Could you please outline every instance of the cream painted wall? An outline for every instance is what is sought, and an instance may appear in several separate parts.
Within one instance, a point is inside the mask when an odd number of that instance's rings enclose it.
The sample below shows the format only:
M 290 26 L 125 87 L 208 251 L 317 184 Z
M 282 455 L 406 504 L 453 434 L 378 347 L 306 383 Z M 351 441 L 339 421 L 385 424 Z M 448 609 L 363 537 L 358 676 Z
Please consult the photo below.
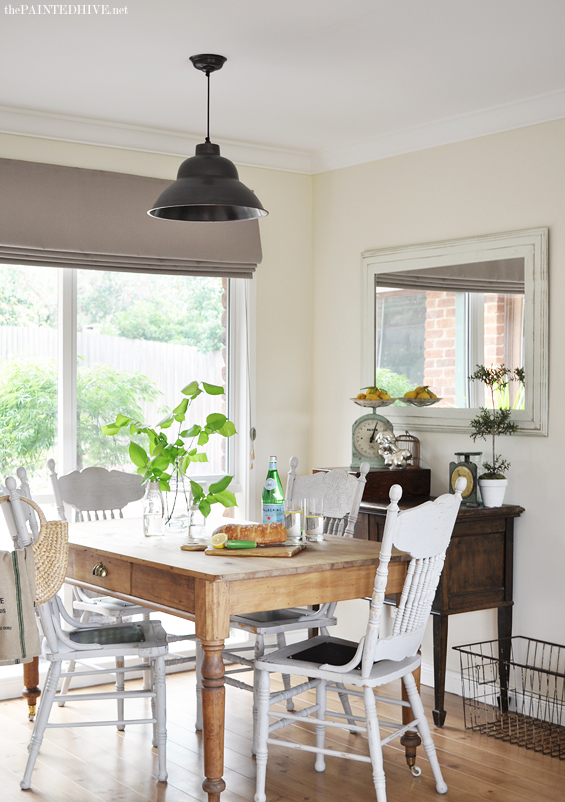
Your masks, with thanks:
M 563 477 L 560 462 L 565 449 L 565 427 L 562 410 L 565 393 L 565 317 L 562 312 L 565 288 L 565 120 L 554 122 L 410 154 L 314 176 L 313 200 L 314 218 L 313 321 L 313 386 L 325 390 L 311 395 L 311 462 L 317 464 L 346 465 L 350 455 L 351 425 L 360 411 L 348 400 L 360 387 L 360 301 L 361 253 L 367 249 L 413 244 L 541 226 L 550 229 L 550 412 L 548 437 L 510 437 L 500 442 L 500 450 L 512 462 L 507 500 L 527 509 L 515 528 L 514 593 L 514 633 L 565 644 L 564 590 L 565 538 L 562 510 Z M 473 445 L 467 436 L 437 432 L 421 434 L 424 457 L 432 470 L 432 493 L 447 492 L 447 468 L 454 451 Z M 494 611 L 450 617 L 449 646 L 496 636 Z M 354 604 L 342 617 L 343 629 L 351 632 Z M 423 662 L 432 663 L 430 634 L 424 643 Z M 455 652 L 448 657 L 448 667 L 459 668 Z
M 260 494 L 271 453 L 278 456 L 284 482 L 290 456 L 297 455 L 302 465 L 307 467 L 310 385 L 311 271 L 311 176 L 257 168 L 239 167 L 240 178 L 255 191 L 270 214 L 260 222 L 263 253 L 263 261 L 250 285 L 251 356 L 255 366 L 251 376 L 253 423 L 257 431 L 255 468 L 251 473 L 250 516 L 260 514 Z M 168 156 L 0 134 L 0 157 L 174 179 L 180 159 Z M 246 450 L 248 449 L 247 432 L 240 432 Z

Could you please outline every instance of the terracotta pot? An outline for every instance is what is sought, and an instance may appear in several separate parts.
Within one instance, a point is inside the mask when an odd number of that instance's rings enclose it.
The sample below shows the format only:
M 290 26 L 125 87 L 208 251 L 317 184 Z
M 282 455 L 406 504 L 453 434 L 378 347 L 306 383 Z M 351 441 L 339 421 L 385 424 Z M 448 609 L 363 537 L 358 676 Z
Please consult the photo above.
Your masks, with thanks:
M 508 479 L 479 479 L 478 482 L 484 506 L 488 508 L 493 508 L 502 506 L 504 499 L 504 497 L 508 483 Z

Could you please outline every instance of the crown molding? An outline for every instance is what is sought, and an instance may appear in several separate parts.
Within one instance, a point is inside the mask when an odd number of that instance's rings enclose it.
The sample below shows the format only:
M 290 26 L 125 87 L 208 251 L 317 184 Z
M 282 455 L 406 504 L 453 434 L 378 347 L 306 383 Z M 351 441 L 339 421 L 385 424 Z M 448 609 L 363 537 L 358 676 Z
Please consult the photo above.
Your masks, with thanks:
M 0 132 L 8 134 L 113 148 L 161 154 L 185 158 L 191 155 L 196 145 L 202 142 L 202 138 L 179 132 L 86 118 L 63 115 L 11 107 L 0 106 Z M 311 156 L 306 152 L 219 139 L 213 140 L 227 151 L 226 156 L 239 165 L 311 174 Z
M 348 167 L 420 150 L 436 147 L 560 119 L 565 117 L 565 89 L 444 119 L 407 129 L 391 132 L 375 138 L 323 150 L 312 155 L 312 174 Z
M 407 129 L 390 132 L 374 138 L 313 152 L 286 149 L 220 139 L 216 142 L 227 151 L 226 155 L 239 165 L 307 174 L 314 174 L 353 166 L 390 157 L 565 118 L 565 89 L 444 119 Z M 31 137 L 167 155 L 183 158 L 188 157 L 201 138 L 179 132 L 10 107 L 0 106 L 0 132 Z

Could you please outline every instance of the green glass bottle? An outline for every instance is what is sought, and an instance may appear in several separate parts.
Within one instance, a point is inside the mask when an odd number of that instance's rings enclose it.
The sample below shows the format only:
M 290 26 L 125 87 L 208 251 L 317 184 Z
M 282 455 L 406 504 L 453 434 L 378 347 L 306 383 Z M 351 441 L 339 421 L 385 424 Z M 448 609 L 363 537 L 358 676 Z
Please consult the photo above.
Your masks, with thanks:
M 271 456 L 269 460 L 269 467 L 262 495 L 262 519 L 263 523 L 284 523 L 284 496 L 281 483 L 277 469 L 277 460 L 276 456 Z

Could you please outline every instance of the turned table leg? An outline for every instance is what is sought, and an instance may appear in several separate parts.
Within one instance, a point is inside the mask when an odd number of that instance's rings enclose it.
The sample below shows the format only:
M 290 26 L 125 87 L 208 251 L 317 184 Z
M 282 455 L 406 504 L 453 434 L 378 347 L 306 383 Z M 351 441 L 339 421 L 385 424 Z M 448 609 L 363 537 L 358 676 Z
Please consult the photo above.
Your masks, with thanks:
M 24 687 L 22 695 L 27 700 L 29 720 L 34 722 L 36 710 L 36 703 L 41 691 L 38 685 L 39 680 L 38 657 L 34 657 L 31 662 L 23 664 L 23 675 Z
M 202 727 L 204 746 L 204 770 L 205 778 L 202 785 L 203 789 L 208 795 L 208 802 L 220 802 L 220 794 L 226 787 L 223 778 L 225 703 L 224 668 L 222 653 L 225 639 L 229 636 L 228 589 L 224 583 L 197 579 L 195 583 L 196 601 L 196 636 L 200 640 L 202 651 Z
M 406 761 L 411 771 L 415 773 L 416 770 L 415 763 L 417 755 L 417 749 L 421 743 L 421 739 L 419 735 L 416 731 L 408 731 L 401 736 L 400 743 L 404 746 Z M 403 724 L 408 724 L 414 718 L 410 707 L 402 707 L 402 720 Z M 418 691 L 420 693 L 420 666 L 414 673 L 414 677 Z M 403 701 L 409 701 L 405 688 L 404 683 L 402 683 L 402 697 Z M 417 771 L 420 772 L 419 768 Z

